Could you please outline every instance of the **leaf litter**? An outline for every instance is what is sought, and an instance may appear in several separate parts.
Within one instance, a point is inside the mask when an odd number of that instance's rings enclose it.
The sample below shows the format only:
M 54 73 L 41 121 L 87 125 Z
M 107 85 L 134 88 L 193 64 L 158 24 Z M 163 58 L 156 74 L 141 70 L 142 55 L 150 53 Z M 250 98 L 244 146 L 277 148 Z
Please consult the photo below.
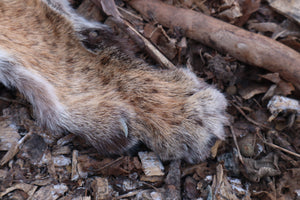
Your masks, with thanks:
M 299 93 L 290 81 L 282 79 L 279 74 L 245 64 L 228 55 L 221 53 L 187 37 L 180 27 L 167 28 L 152 20 L 145 18 L 136 11 L 125 1 L 92 0 L 70 1 L 79 12 L 88 18 L 113 24 L 115 22 L 107 20 L 107 16 L 113 17 L 131 24 L 132 35 L 123 36 L 132 42 L 138 56 L 150 63 L 159 63 L 166 66 L 185 65 L 192 69 L 202 79 L 216 86 L 226 94 L 231 104 L 228 109 L 228 115 L 232 126 L 226 128 L 227 137 L 224 142 L 219 141 L 213 148 L 211 158 L 194 166 L 180 161 L 161 162 L 150 152 L 140 152 L 139 156 L 112 158 L 100 157 L 94 149 L 86 145 L 84 141 L 71 134 L 64 136 L 53 136 L 36 126 L 31 116 L 30 106 L 16 94 L 1 87 L 0 96 L 0 106 L 3 114 L 0 119 L 0 199 L 59 199 L 63 200 L 74 199 L 216 199 L 300 199 L 300 130 Z M 235 0 L 227 1 L 190 1 L 169 0 L 165 2 L 171 5 L 204 13 L 236 25 L 278 40 L 299 52 L 299 29 L 297 13 L 290 12 L 293 1 L 282 4 L 282 0 L 266 1 Z M 137 46 L 141 40 L 145 42 L 147 52 Z M 138 36 L 134 35 L 134 30 L 142 34 Z M 146 159 L 146 155 L 152 155 L 151 159 Z M 155 49 L 160 50 L 160 54 L 155 53 Z M 149 176 L 150 171 L 156 172 Z

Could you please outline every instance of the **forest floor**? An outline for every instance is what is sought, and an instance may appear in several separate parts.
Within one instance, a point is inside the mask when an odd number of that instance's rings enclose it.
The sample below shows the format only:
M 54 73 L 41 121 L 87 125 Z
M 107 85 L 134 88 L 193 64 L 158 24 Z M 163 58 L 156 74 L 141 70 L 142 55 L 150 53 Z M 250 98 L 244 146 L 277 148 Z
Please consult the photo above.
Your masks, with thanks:
M 11 91 L 1 86 L 0 93 L 0 109 L 3 113 L 0 120 L 0 199 L 80 200 L 99 199 L 219 199 L 233 199 L 300 200 L 300 83 L 300 14 L 300 2 L 279 0 L 184 0 L 149 1 L 141 0 L 122 1 L 87 0 L 71 0 L 72 4 L 77 11 L 89 19 L 101 21 L 112 27 L 119 36 L 126 38 L 132 45 L 132 50 L 141 58 L 154 65 L 164 68 L 187 67 L 194 71 L 200 79 L 214 85 L 225 94 L 229 102 L 227 113 L 231 125 L 226 126 L 226 141 L 217 141 L 211 152 L 211 157 L 205 161 L 194 165 L 188 164 L 183 161 L 162 162 L 147 148 L 134 157 L 124 156 L 116 158 L 104 158 L 98 155 L 96 151 L 81 139 L 70 134 L 58 139 L 37 127 L 31 113 L 31 106 L 24 101 L 16 91 Z M 249 47 L 246 52 L 241 48 L 241 44 Z M 219 30 L 222 35 L 215 35 Z

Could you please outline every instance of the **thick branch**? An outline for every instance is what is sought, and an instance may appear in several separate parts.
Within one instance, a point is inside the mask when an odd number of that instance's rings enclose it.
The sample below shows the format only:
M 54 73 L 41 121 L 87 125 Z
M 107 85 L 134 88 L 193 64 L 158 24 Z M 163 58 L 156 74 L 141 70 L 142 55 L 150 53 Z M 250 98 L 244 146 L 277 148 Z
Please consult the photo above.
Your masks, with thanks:
M 227 53 L 239 60 L 256 66 L 261 67 L 273 72 L 277 72 L 286 80 L 293 83 L 299 91 L 300 89 L 300 54 L 294 50 L 274 40 L 264 36 L 250 32 L 205 15 L 201 13 L 168 5 L 156 0 L 149 1 L 145 0 L 130 0 L 130 5 L 137 10 L 147 18 L 155 20 L 164 26 L 170 28 L 175 27 L 179 27 L 183 29 L 188 37 L 199 41 L 206 45 L 225 53 Z

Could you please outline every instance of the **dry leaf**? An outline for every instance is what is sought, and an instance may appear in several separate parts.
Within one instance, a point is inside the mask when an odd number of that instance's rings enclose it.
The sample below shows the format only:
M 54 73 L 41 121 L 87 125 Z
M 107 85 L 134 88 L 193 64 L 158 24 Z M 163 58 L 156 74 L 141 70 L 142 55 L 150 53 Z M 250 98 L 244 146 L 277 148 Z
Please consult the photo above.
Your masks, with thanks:
M 299 23 L 300 25 L 300 1 L 298 0 L 293 0 L 289 1 L 283 0 L 267 0 L 272 8 L 273 8 L 279 12 L 287 17 L 292 19 Z

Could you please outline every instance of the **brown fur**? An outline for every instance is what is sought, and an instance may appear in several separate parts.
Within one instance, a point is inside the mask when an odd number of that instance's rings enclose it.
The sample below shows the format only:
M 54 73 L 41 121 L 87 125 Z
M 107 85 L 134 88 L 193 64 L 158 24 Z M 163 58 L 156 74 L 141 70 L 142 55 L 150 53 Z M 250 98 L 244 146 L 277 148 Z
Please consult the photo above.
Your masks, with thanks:
M 0 81 L 8 87 L 15 87 L 28 99 L 33 106 L 35 115 L 39 123 L 54 132 L 68 131 L 83 137 L 104 155 L 123 154 L 140 142 L 144 143 L 159 155 L 161 159 L 166 160 L 183 158 L 189 162 L 198 162 L 208 156 L 214 138 L 224 138 L 223 125 L 226 121 L 225 117 L 226 101 L 223 95 L 211 86 L 199 81 L 193 73 L 186 69 L 166 70 L 155 69 L 138 59 L 123 53 L 122 45 L 118 45 L 116 40 L 111 40 L 109 28 L 101 24 L 91 24 L 79 23 L 75 14 L 68 10 L 57 0 L 0 0 Z M 88 46 L 89 40 L 96 41 L 98 46 L 92 46 L 92 51 L 86 49 L 82 43 Z M 89 33 L 96 29 L 96 38 L 90 38 Z

